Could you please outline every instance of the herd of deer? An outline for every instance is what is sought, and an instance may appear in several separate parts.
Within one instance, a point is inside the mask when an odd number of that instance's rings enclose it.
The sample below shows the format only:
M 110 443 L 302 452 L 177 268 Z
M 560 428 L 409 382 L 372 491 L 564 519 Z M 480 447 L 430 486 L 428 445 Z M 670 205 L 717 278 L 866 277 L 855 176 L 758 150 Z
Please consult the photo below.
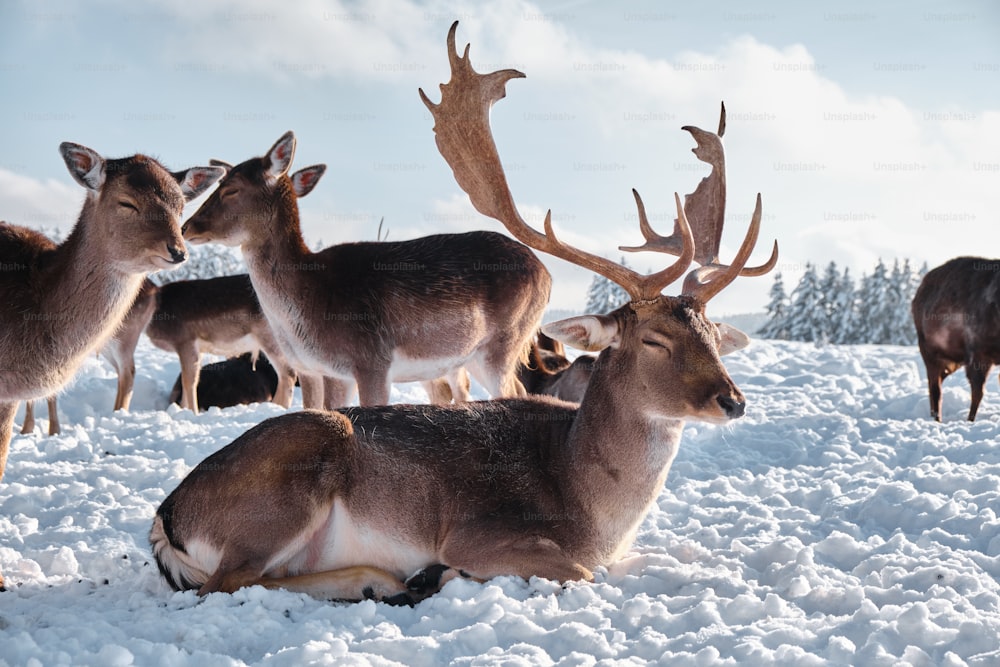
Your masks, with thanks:
M 492 232 L 436 235 L 409 241 L 348 243 L 311 253 L 301 237 L 297 199 L 311 192 L 326 168 L 319 164 L 290 173 L 296 138 L 287 132 L 265 154 L 234 166 L 221 162 L 172 173 L 146 155 L 110 160 L 81 145 L 62 143 L 61 151 L 71 174 L 88 192 L 77 225 L 60 246 L 27 228 L 0 224 L 0 475 L 5 463 L 18 402 L 53 396 L 95 349 L 102 349 L 120 372 L 116 408 L 128 407 L 135 368 L 130 356 L 141 331 L 181 359 L 182 405 L 197 411 L 196 379 L 201 351 L 229 355 L 262 349 L 278 371 L 274 401 L 289 407 L 297 375 L 305 409 L 267 419 L 197 465 L 159 507 L 149 536 L 155 559 L 170 585 L 204 594 L 258 584 L 334 599 L 414 603 L 454 577 L 540 576 L 562 581 L 591 579 L 593 570 L 622 556 L 666 479 L 686 418 L 720 424 L 743 416 L 746 402 L 719 358 L 748 344 L 745 334 L 705 317 L 705 304 L 738 276 L 762 276 L 777 264 L 777 243 L 764 265 L 747 267 L 761 223 L 760 195 L 743 243 L 731 265 L 718 260 L 726 195 L 723 109 L 717 133 L 686 126 L 696 141 L 695 155 L 713 168 L 683 204 L 677 194 L 675 231 L 667 238 L 652 231 L 639 193 L 633 191 L 645 245 L 621 249 L 661 252 L 677 259 L 649 276 L 558 241 L 547 213 L 541 233 L 521 219 L 506 180 L 489 125 L 489 112 L 518 70 L 478 74 L 455 46 L 456 21 L 447 37 L 451 76 L 437 105 L 419 93 L 433 117 L 437 146 L 477 211 L 500 222 L 517 240 Z M 549 253 L 615 281 L 632 300 L 610 314 L 575 317 L 539 327 L 550 294 L 550 276 L 531 249 Z M 186 260 L 185 242 L 240 246 L 250 275 L 154 286 L 144 276 Z M 424 381 L 431 404 L 388 405 L 391 382 Z M 219 181 L 219 186 L 182 226 L 182 206 Z M 469 402 L 469 375 L 481 384 L 494 400 Z M 566 362 L 561 343 L 601 354 Z M 680 297 L 660 292 L 687 272 Z M 532 395 L 547 389 L 575 402 Z M 356 388 L 359 406 L 345 408 Z

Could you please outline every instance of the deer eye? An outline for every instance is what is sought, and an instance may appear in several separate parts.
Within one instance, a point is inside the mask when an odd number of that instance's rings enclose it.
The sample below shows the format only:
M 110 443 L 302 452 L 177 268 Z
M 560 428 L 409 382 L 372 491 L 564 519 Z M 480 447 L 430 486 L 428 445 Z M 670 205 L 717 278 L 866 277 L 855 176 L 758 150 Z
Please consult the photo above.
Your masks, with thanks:
M 139 213 L 139 209 L 136 205 L 131 202 L 124 200 L 119 200 L 118 205 L 129 210 L 136 213 Z
M 663 341 L 658 339 L 650 338 L 643 338 L 642 341 L 643 345 L 653 349 L 664 351 L 668 354 L 672 354 L 670 347 Z
M 226 188 L 220 192 L 220 197 L 224 199 L 229 198 L 238 194 L 238 190 L 234 188 Z

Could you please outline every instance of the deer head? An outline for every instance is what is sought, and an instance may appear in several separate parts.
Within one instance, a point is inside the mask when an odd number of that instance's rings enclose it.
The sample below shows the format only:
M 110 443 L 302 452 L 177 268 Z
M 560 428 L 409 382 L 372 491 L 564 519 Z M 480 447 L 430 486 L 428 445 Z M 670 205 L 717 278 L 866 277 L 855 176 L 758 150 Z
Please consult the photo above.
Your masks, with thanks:
M 79 144 L 64 142 L 59 147 L 70 174 L 87 190 L 87 197 L 81 217 L 90 218 L 88 231 L 102 239 L 111 262 L 130 274 L 169 268 L 186 260 L 187 255 L 180 229 L 180 221 L 184 204 L 202 193 L 222 176 L 223 171 L 216 167 L 195 167 L 182 172 L 169 173 L 156 161 L 143 155 L 119 159 L 105 159 L 95 151 Z
M 296 141 L 294 134 L 290 130 L 281 136 L 264 156 L 249 159 L 235 166 L 220 160 L 212 160 L 210 164 L 226 170 L 225 176 L 216 190 L 184 225 L 184 237 L 194 245 L 214 241 L 230 246 L 241 246 L 263 236 L 254 232 L 255 229 L 276 224 L 271 215 L 263 212 L 275 212 L 289 209 L 279 204 L 284 200 L 292 202 L 310 193 L 325 172 L 326 166 L 322 164 L 306 167 L 290 175 L 289 170 L 294 156 Z
M 695 154 L 713 163 L 713 172 L 688 199 L 687 207 L 674 194 L 678 214 L 673 238 L 660 236 L 650 227 L 641 197 L 633 190 L 645 245 L 624 250 L 648 250 L 677 256 L 676 262 L 657 272 L 645 276 L 610 260 L 566 245 L 555 236 L 550 211 L 544 216 L 544 234 L 530 227 L 519 214 L 509 189 L 489 124 L 489 109 L 504 96 L 507 81 L 525 76 L 513 68 L 484 74 L 475 72 L 468 58 L 469 45 L 460 56 L 455 47 L 456 22 L 452 25 L 447 38 L 452 80 L 441 85 L 442 101 L 435 105 L 421 89 L 420 96 L 435 119 L 434 131 L 439 151 L 452 168 L 456 181 L 478 211 L 501 222 L 521 242 L 595 272 L 621 285 L 633 300 L 607 316 L 582 316 L 545 326 L 544 333 L 582 350 L 607 350 L 635 375 L 636 399 L 651 402 L 645 412 L 662 417 L 695 417 L 715 422 L 742 415 L 744 399 L 723 369 L 719 356 L 747 345 L 748 337 L 730 326 L 712 324 L 705 315 L 705 304 L 740 275 L 760 275 L 772 269 L 777 259 L 777 243 L 768 262 L 758 267 L 745 267 L 757 241 L 761 218 L 761 200 L 759 194 L 748 232 L 732 264 L 719 264 L 717 255 L 724 210 L 725 178 L 720 136 L 724 129 L 724 114 L 718 135 L 688 127 L 700 145 Z M 662 290 L 686 273 L 693 260 L 702 265 L 688 274 L 680 297 L 663 296 Z M 699 215 L 690 225 L 686 209 Z

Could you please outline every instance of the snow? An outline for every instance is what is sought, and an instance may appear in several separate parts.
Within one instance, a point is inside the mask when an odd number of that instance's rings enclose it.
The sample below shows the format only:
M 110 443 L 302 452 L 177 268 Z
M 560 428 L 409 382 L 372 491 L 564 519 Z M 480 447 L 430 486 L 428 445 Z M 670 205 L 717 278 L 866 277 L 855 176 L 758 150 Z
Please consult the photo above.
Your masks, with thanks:
M 945 383 L 945 424 L 930 421 L 922 365 L 915 347 L 830 346 L 754 340 L 749 348 L 726 358 L 727 367 L 749 400 L 747 416 L 727 427 L 690 424 L 658 504 L 642 525 L 633 552 L 589 584 L 503 577 L 481 584 L 457 579 L 413 609 L 376 603 L 334 604 L 258 587 L 205 597 L 170 591 L 153 564 L 146 538 L 156 507 L 196 463 L 258 422 L 284 411 L 270 404 L 211 410 L 198 416 L 164 405 L 178 369 L 177 360 L 141 341 L 136 394 L 130 413 L 112 413 L 116 376 L 105 363 L 94 358 L 59 399 L 64 432 L 47 437 L 44 405 L 34 434 L 14 437 L 5 478 L 0 484 L 0 566 L 11 590 L 0 595 L 0 664 L 7 665 L 566 665 L 998 665 L 1000 657 L 1000 400 L 988 393 L 976 423 L 964 422 L 970 394 L 961 374 Z M 403 385 L 392 390 L 395 401 L 425 401 L 418 385 Z

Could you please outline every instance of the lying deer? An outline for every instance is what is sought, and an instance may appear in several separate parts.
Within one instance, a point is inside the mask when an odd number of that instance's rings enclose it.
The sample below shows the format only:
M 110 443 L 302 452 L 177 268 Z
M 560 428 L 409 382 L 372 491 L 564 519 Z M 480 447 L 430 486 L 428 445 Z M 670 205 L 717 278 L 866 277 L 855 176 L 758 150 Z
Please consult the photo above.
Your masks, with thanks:
M 135 371 L 134 352 L 141 334 L 152 315 L 155 304 L 155 284 L 146 279 L 128 312 L 111 339 L 100 350 L 100 355 L 104 357 L 111 363 L 117 374 L 117 391 L 113 410 L 128 409 L 133 394 Z M 54 435 L 60 432 L 56 394 L 46 398 L 49 418 L 48 435 Z M 25 414 L 21 434 L 33 432 L 35 426 L 34 409 L 34 401 L 29 400 L 25 402 Z
M 223 174 L 218 168 L 196 167 L 175 174 L 168 171 L 158 161 L 140 154 L 120 159 L 106 159 L 87 147 L 67 142 L 60 145 L 61 154 L 72 176 L 88 192 L 77 222 L 68 237 L 58 246 L 38 231 L 5 223 L 0 224 L 0 291 L 0 478 L 4 471 L 18 402 L 52 395 L 71 379 L 85 359 L 113 335 L 141 289 L 145 273 L 174 267 L 187 258 L 179 221 L 185 202 L 199 195 Z
M 917 332 L 919 349 L 925 365 L 929 389 L 930 411 L 933 419 L 940 422 L 942 403 L 941 385 L 944 379 L 964 366 L 971 389 L 971 404 L 967 421 L 974 421 L 983 396 L 986 379 L 993 365 L 1000 362 L 1000 260 L 975 257 L 958 257 L 926 273 L 910 305 Z
M 224 408 L 242 404 L 259 403 L 273 400 L 277 392 L 279 383 L 278 373 L 268 360 L 265 354 L 244 353 L 238 356 L 230 358 L 201 367 L 197 387 L 197 403 L 199 408 L 216 407 Z M 170 403 L 181 404 L 182 394 L 182 377 L 178 375 L 168 399 Z
M 263 157 L 253 158 L 231 168 L 216 191 L 184 225 L 185 238 L 194 245 L 211 241 L 240 246 L 263 310 L 281 349 L 301 378 L 305 407 L 344 406 L 356 382 L 361 405 L 388 404 L 391 382 L 449 380 L 452 395 L 461 396 L 462 366 L 494 397 L 524 393 L 515 376 L 516 364 L 524 355 L 549 298 L 551 279 L 545 267 L 527 247 L 492 231 L 436 235 L 409 241 L 363 242 L 336 245 L 314 253 L 307 248 L 301 233 L 297 198 L 310 191 L 326 169 L 320 164 L 288 174 L 296 146 L 294 134 L 286 132 Z M 322 380 L 322 400 L 315 399 L 309 388 Z
M 724 424 L 745 414 L 745 398 L 724 369 L 720 357 L 749 343 L 744 333 L 706 318 L 704 305 L 742 273 L 758 275 L 774 267 L 777 247 L 765 266 L 743 269 L 757 240 L 762 211 L 759 194 L 750 228 L 731 267 L 712 263 L 690 272 L 681 297 L 663 296 L 660 291 L 686 272 L 696 251 L 691 229 L 678 196 L 679 259 L 649 276 L 557 241 L 547 215 L 544 234 L 527 227 L 517 210 L 507 186 L 488 122 L 489 106 L 504 96 L 506 80 L 523 75 L 511 69 L 480 76 L 454 49 L 456 23 L 447 37 L 453 79 L 443 87 L 440 105 L 423 98 L 434 117 L 438 147 L 476 208 L 537 248 L 612 279 L 628 291 L 632 302 L 607 315 L 576 317 L 543 326 L 544 333 L 584 350 L 602 350 L 580 407 L 542 397 L 512 398 L 450 406 L 406 405 L 349 408 L 339 412 L 303 411 L 266 420 L 196 466 L 158 509 L 149 537 L 159 568 L 172 586 L 205 594 L 257 584 L 339 599 L 373 597 L 403 603 L 459 574 L 482 580 L 501 575 L 538 576 L 561 581 L 591 580 L 594 568 L 614 562 L 627 551 L 641 522 L 661 491 L 687 419 Z M 648 248 L 673 254 L 675 249 L 651 231 L 639 206 Z
M 177 354 L 180 360 L 182 389 L 180 406 L 197 413 L 199 408 L 197 397 L 201 354 L 210 353 L 231 357 L 249 352 L 255 357 L 262 349 L 278 370 L 278 386 L 272 401 L 287 408 L 292 404 L 296 375 L 283 356 L 261 308 L 248 275 L 239 275 L 180 281 L 164 284 L 158 289 L 155 312 L 146 329 L 146 334 L 157 348 Z

